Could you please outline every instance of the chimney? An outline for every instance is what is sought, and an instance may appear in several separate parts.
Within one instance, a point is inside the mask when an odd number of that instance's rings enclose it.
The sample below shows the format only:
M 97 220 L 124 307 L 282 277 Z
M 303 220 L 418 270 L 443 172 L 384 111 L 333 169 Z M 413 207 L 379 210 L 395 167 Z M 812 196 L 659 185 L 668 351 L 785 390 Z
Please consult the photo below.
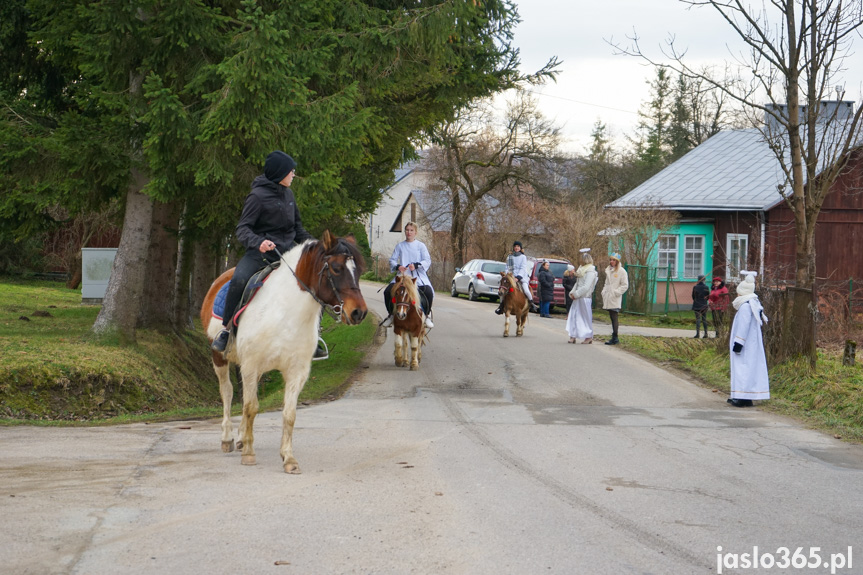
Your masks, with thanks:
M 827 125 L 842 126 L 852 118 L 854 113 L 854 101 L 838 100 L 824 100 L 819 103 L 817 111 L 818 124 Z M 768 112 L 772 111 L 787 123 L 788 117 L 787 104 L 768 103 L 764 106 L 769 111 L 765 111 L 765 125 L 769 136 L 778 136 L 784 132 L 782 125 Z M 805 122 L 807 114 L 807 106 L 800 106 L 800 123 Z

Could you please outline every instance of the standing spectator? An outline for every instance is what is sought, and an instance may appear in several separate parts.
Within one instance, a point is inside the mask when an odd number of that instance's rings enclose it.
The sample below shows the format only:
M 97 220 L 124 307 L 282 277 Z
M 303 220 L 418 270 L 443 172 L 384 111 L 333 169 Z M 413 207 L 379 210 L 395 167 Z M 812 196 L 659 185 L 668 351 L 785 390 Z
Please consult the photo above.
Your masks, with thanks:
M 704 282 L 706 275 L 699 275 L 697 282 L 693 287 L 692 292 L 693 303 L 692 308 L 695 314 L 696 326 L 696 333 L 694 338 L 700 338 L 700 326 L 703 325 L 704 329 L 704 338 L 708 338 L 708 324 L 706 320 L 706 316 L 709 305 L 710 290 Z
M 713 277 L 711 292 L 709 298 L 709 307 L 711 311 L 716 337 L 719 337 L 720 330 L 724 330 L 725 318 L 727 308 L 730 298 L 727 286 L 721 277 Z
M 566 312 L 568 316 L 571 307 L 574 300 L 568 296 L 569 292 L 574 288 L 576 283 L 575 268 L 570 263 L 563 275 L 562 282 L 565 295 L 566 293 L 565 300 Z
M 740 271 L 746 278 L 737 285 L 737 298 L 731 303 L 737 312 L 733 321 L 729 343 L 731 349 L 730 360 L 731 389 L 730 398 L 726 401 L 736 407 L 751 407 L 753 399 L 763 400 L 770 398 L 768 373 L 761 326 L 768 321 L 763 312 L 763 308 L 755 292 L 755 280 L 756 272 Z
M 628 275 L 626 271 L 622 266 L 620 260 L 620 254 L 615 252 L 610 255 L 609 265 L 605 270 L 605 283 L 601 294 L 603 299 L 603 308 L 609 312 L 613 332 L 610 340 L 604 343 L 607 345 L 615 345 L 619 343 L 618 333 L 619 325 L 618 315 L 622 305 L 622 300 L 623 294 L 628 290 Z
M 539 311 L 536 305 L 533 301 L 533 297 L 529 285 L 529 281 L 531 268 L 527 259 L 523 252 L 523 247 L 521 241 L 515 241 L 512 248 L 512 252 L 507 258 L 506 265 L 508 273 L 512 273 L 516 279 L 520 282 L 522 289 L 526 296 L 530 307 L 530 311 L 535 313 Z M 502 297 L 498 307 L 494 312 L 499 315 L 503 313 L 503 305 L 504 301 Z
M 575 271 L 576 283 L 572 290 L 566 293 L 567 299 L 573 302 L 568 315 L 566 327 L 570 336 L 569 343 L 576 343 L 577 338 L 583 338 L 582 344 L 591 344 L 593 338 L 592 315 L 592 296 L 598 279 L 598 275 L 588 248 L 580 250 L 582 254 L 582 265 Z
M 538 273 L 540 308 L 540 317 L 550 318 L 550 307 L 554 299 L 554 284 L 555 276 L 550 270 L 550 265 L 548 261 L 543 261 Z

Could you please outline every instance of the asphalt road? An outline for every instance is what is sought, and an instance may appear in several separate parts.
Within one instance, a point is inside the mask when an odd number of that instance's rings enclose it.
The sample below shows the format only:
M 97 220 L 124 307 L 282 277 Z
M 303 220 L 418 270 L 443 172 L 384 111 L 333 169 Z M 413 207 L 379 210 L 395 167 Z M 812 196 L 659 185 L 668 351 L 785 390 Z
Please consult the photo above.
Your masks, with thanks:
M 0 427 L 0 572 L 7 574 L 207 574 L 452 573 L 462 574 L 541 573 L 828 573 L 844 559 L 843 573 L 863 573 L 863 449 L 755 408 L 728 407 L 725 395 L 698 386 L 611 346 L 568 344 L 562 320 L 531 317 L 524 337 L 502 338 L 503 320 L 492 313 L 494 305 L 438 294 L 433 329 L 418 372 L 394 367 L 392 334 L 368 362 L 349 393 L 337 401 L 299 409 L 293 443 L 303 474 L 285 475 L 279 458 L 280 412 L 259 415 L 256 426 L 257 467 L 240 466 L 239 453 L 221 453 L 218 420 L 91 428 Z M 383 312 L 381 296 L 371 284 L 364 286 L 371 309 Z M 744 556 L 758 546 L 759 570 L 743 568 Z M 784 568 L 765 569 L 766 555 Z

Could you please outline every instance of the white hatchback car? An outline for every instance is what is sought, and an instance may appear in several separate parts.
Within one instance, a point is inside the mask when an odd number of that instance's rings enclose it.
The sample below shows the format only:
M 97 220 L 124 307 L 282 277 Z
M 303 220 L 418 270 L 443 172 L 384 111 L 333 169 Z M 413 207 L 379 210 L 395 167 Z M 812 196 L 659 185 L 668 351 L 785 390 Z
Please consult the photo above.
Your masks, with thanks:
M 455 268 L 456 272 L 451 282 L 451 296 L 456 298 L 460 294 L 467 294 L 470 301 L 475 301 L 480 297 L 486 297 L 495 301 L 499 298 L 498 290 L 501 278 L 500 274 L 506 270 L 506 264 L 500 261 L 481 259 L 475 259 L 470 261 L 461 268 Z

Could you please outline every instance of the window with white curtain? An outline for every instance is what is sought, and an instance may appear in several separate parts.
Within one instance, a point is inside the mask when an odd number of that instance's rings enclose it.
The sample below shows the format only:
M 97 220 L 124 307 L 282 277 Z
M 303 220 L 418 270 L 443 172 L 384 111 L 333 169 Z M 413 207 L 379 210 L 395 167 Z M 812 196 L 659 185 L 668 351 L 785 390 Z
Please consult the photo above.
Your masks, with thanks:
M 684 239 L 684 278 L 696 278 L 703 273 L 704 255 L 704 236 L 686 235 Z
M 746 234 L 727 234 L 727 250 L 726 281 L 736 282 L 739 281 L 739 271 L 747 269 L 748 237 Z
M 666 279 L 670 270 L 671 278 L 677 277 L 678 240 L 678 236 L 674 235 L 664 235 L 659 238 L 658 247 L 658 263 L 657 278 Z

